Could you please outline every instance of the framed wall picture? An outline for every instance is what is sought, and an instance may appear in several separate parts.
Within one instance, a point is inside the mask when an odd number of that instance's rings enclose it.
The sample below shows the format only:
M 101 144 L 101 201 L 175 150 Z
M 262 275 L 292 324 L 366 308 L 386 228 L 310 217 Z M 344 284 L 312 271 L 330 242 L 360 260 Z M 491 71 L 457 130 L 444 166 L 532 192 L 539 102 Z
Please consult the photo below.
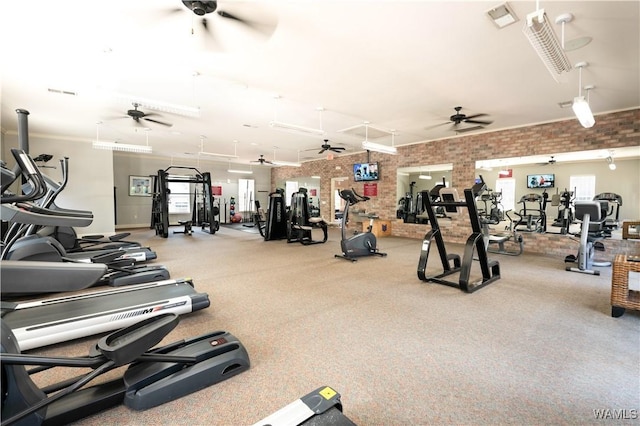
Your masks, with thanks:
M 139 176 L 129 176 L 129 196 L 151 196 L 152 192 L 151 183 L 151 177 Z

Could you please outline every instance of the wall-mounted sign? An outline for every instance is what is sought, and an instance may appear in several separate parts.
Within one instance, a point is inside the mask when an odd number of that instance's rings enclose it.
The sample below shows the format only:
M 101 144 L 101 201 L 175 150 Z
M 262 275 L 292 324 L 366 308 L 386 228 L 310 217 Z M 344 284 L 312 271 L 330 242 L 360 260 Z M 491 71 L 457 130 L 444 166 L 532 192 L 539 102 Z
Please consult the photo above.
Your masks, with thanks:
M 377 196 L 377 183 L 365 183 L 364 186 L 364 196 L 368 196 L 369 197 L 373 196 Z
M 498 177 L 499 179 L 506 178 L 512 178 L 513 176 L 513 170 L 511 169 L 504 169 L 500 171 Z
M 222 196 L 222 186 L 216 186 L 212 185 L 211 189 L 212 191 L 212 195 L 215 196 Z

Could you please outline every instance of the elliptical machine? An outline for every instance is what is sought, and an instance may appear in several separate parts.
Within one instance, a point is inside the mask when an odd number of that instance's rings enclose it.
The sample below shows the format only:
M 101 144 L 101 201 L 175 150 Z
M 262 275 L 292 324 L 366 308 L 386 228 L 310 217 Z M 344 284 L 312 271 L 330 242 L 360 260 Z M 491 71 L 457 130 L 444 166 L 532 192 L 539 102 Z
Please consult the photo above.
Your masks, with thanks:
M 346 233 L 348 218 L 349 207 L 360 202 L 368 201 L 369 197 L 359 195 L 352 189 L 346 189 L 339 192 L 339 196 L 346 201 L 341 223 L 341 255 L 335 254 L 336 257 L 356 262 L 358 257 L 369 256 L 386 256 L 386 253 L 381 253 L 377 247 L 377 240 L 372 231 L 374 217 L 369 215 L 370 222 L 367 231 L 347 238 Z

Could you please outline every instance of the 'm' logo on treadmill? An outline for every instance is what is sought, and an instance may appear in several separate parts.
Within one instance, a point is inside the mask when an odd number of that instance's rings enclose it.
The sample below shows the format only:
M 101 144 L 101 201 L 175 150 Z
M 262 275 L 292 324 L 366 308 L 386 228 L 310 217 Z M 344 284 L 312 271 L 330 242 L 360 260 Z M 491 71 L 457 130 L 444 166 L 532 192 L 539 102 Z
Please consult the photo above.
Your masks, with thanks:
M 210 341 L 210 345 L 214 347 L 228 342 L 227 341 L 225 338 L 221 337 L 221 338 Z
M 187 303 L 184 301 L 180 301 L 170 304 L 164 305 L 160 305 L 153 307 L 146 308 L 133 311 L 126 312 L 118 315 L 113 316 L 111 320 L 114 321 L 145 315 L 164 310 L 179 307 L 184 305 Z

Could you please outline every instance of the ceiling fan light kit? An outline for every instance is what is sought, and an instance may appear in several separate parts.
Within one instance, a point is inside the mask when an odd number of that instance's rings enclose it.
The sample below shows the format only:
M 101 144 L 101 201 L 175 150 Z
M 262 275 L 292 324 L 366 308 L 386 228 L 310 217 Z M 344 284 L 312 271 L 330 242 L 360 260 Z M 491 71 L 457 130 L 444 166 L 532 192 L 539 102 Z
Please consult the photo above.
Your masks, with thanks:
M 186 105 L 175 104 L 156 100 L 137 97 L 120 93 L 116 93 L 112 97 L 119 101 L 124 101 L 140 107 L 183 116 L 199 118 L 201 114 L 200 108 Z
M 328 139 L 324 139 L 323 143 L 320 148 L 320 150 L 317 154 L 321 154 L 327 151 L 331 151 L 336 153 L 340 153 L 345 150 L 347 149 L 344 147 L 331 146 Z
M 92 145 L 94 149 L 99 149 L 115 151 L 120 151 L 138 153 L 152 153 L 152 147 L 145 145 L 137 145 L 121 143 L 102 141 L 93 141 Z
M 195 14 L 199 16 L 203 16 L 206 14 L 211 13 L 215 11 L 217 7 L 217 1 L 193 1 L 183 0 L 182 3 L 190 10 Z
M 523 32 L 540 58 L 554 78 L 563 73 L 571 70 L 571 64 L 546 15 L 544 9 L 539 9 L 527 15 L 526 24 L 523 29 Z

